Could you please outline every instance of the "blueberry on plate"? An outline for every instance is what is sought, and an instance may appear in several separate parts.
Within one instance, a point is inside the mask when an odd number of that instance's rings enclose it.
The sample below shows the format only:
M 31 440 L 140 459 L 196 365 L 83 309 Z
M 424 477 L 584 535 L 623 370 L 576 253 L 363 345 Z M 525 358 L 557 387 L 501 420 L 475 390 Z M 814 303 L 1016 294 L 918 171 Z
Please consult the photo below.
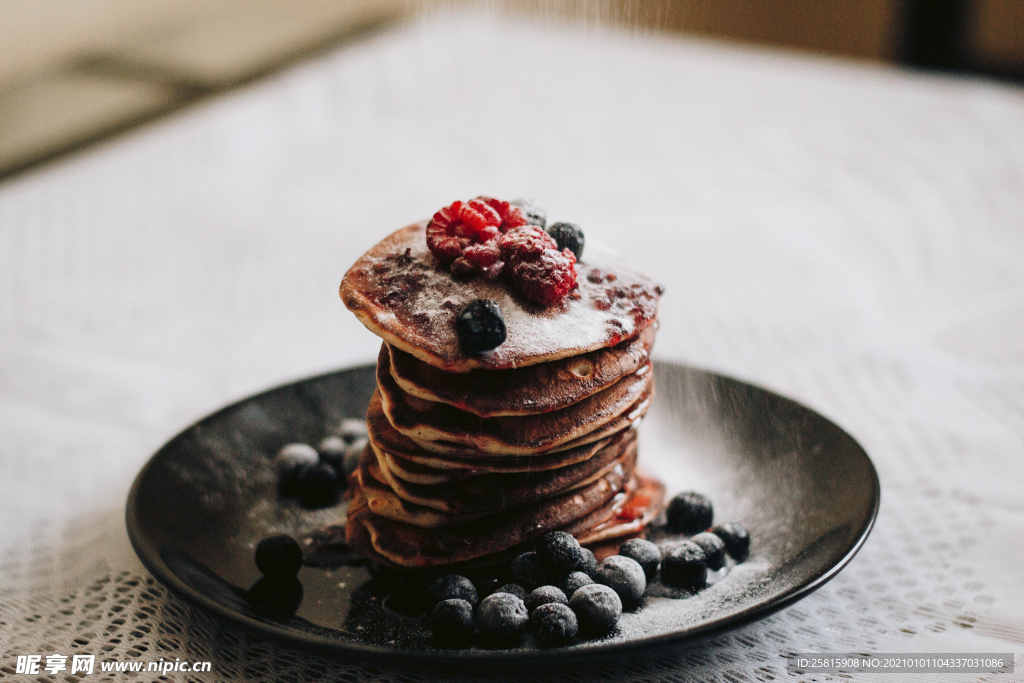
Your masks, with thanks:
M 725 545 L 726 552 L 737 562 L 743 562 L 748 558 L 750 549 L 750 538 L 747 529 L 741 524 L 737 522 L 729 522 L 712 527 L 711 532 L 721 538 Z
M 661 552 L 657 545 L 647 540 L 638 538 L 629 540 L 620 547 L 619 551 L 619 555 L 632 559 L 639 563 L 643 570 L 647 580 L 651 580 L 656 574 L 661 560 Z
M 476 610 L 476 621 L 482 639 L 487 642 L 500 645 L 511 644 L 518 641 L 529 619 L 525 604 L 521 599 L 509 593 L 501 592 L 496 592 L 479 603 Z
M 456 647 L 466 645 L 471 641 L 475 630 L 473 607 L 468 601 L 460 599 L 447 599 L 437 602 L 429 613 L 428 624 L 431 629 L 434 642 L 440 645 Z
M 293 616 L 302 602 L 303 590 L 301 582 L 295 576 L 279 577 L 273 577 L 264 576 L 252 586 L 246 594 L 246 600 L 253 611 L 262 616 L 270 619 L 282 621 Z
M 342 421 L 338 430 L 338 435 L 345 443 L 350 445 L 361 439 L 366 438 L 368 434 L 367 422 L 363 419 L 351 418 L 344 418 Z
M 441 601 L 457 599 L 463 600 L 472 605 L 476 605 L 478 601 L 478 592 L 473 583 L 466 577 L 455 574 L 448 574 L 436 578 L 424 591 L 425 606 L 428 610 Z
M 549 647 L 567 645 L 574 641 L 578 632 L 578 621 L 576 615 L 570 607 L 563 603 L 548 603 L 540 606 L 532 612 L 529 624 L 539 647 Z
M 570 599 L 577 590 L 585 585 L 589 585 L 594 583 L 593 579 L 587 574 L 581 571 L 573 571 L 563 578 L 559 585 L 565 596 Z
M 299 480 L 298 485 L 300 498 L 302 505 L 308 508 L 320 508 L 332 505 L 336 502 L 339 485 L 339 476 L 336 470 L 330 465 L 326 463 L 319 463 L 315 465 L 304 467 L 299 474 Z
M 521 600 L 525 602 L 528 595 L 527 591 L 521 586 L 515 583 L 509 583 L 501 586 L 494 590 L 492 594 L 501 593 L 507 593 L 513 595 Z
M 575 256 L 577 260 L 580 260 L 582 255 L 585 241 L 584 234 L 578 225 L 565 222 L 557 222 L 547 228 L 547 232 L 555 241 L 559 250 L 568 248 Z
M 671 546 L 663 557 L 661 565 L 661 577 L 663 582 L 670 585 L 687 588 L 700 588 L 707 584 L 707 560 L 703 549 L 698 545 L 689 541 L 682 541 Z
M 598 568 L 594 578 L 597 583 L 605 585 L 613 589 L 619 596 L 623 605 L 628 608 L 637 605 L 646 589 L 646 579 L 644 571 L 640 564 L 631 558 L 620 555 L 615 555 L 607 558 Z
M 591 584 L 582 587 L 576 591 L 569 602 L 569 606 L 576 615 L 580 632 L 589 636 L 598 636 L 606 634 L 615 627 L 622 613 L 622 605 L 621 600 L 616 592 L 607 586 L 599 584 Z
M 303 566 L 303 554 L 300 546 L 293 538 L 287 535 L 278 535 L 261 540 L 257 546 L 255 554 L 255 563 L 257 567 L 265 576 L 273 578 L 294 577 Z
M 725 563 L 725 545 L 721 538 L 713 533 L 705 532 L 693 536 L 689 540 L 698 545 L 704 550 L 707 562 L 708 569 L 713 570 L 721 569 Z
M 528 612 L 532 614 L 535 609 L 544 604 L 554 603 L 567 604 L 568 600 L 564 592 L 555 586 L 548 585 L 536 588 L 526 597 L 525 602 Z
M 519 208 L 522 212 L 526 220 L 527 224 L 537 226 L 544 230 L 546 223 L 546 212 L 527 199 L 520 198 L 510 202 L 511 205 Z
M 507 332 L 500 308 L 495 301 L 483 299 L 478 299 L 471 302 L 461 309 L 456 319 L 456 332 L 462 348 L 465 352 L 475 354 L 490 351 L 505 342 Z
M 552 576 L 564 575 L 577 567 L 581 558 L 581 547 L 579 543 L 571 534 L 560 531 L 556 531 L 545 534 L 536 544 L 536 554 L 537 562 L 545 573 Z
M 711 526 L 713 519 L 713 507 L 709 498 L 702 494 L 691 491 L 678 494 L 670 502 L 667 509 L 668 530 L 674 533 L 692 535 L 706 530 Z
M 511 570 L 513 582 L 523 587 L 528 591 L 546 583 L 544 570 L 540 566 L 536 552 L 528 552 L 520 555 L 511 562 Z
M 277 473 L 280 495 L 288 497 L 299 495 L 299 474 L 303 468 L 317 464 L 320 460 L 316 450 L 307 444 L 301 443 L 290 443 L 281 448 L 274 457 L 273 464 Z
M 599 564 L 593 552 L 589 549 L 584 547 L 585 548 L 581 548 L 580 560 L 576 568 L 577 571 L 580 571 L 586 574 L 592 578 Z
M 347 446 L 345 442 L 341 437 L 335 436 L 329 436 L 322 440 L 317 447 L 320 462 L 324 462 L 331 465 L 341 475 L 343 472 L 343 461 Z

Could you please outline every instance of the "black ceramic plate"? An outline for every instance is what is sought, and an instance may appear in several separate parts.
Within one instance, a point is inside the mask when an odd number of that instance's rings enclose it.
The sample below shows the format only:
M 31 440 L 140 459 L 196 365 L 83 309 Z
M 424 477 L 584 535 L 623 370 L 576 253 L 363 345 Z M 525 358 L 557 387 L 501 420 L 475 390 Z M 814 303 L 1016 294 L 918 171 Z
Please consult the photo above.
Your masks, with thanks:
M 751 530 L 752 550 L 749 560 L 716 573 L 712 585 L 698 593 L 671 596 L 654 584 L 643 608 L 623 616 L 618 631 L 608 638 L 550 651 L 535 648 L 443 650 L 425 644 L 418 620 L 380 599 L 367 567 L 350 563 L 342 545 L 307 547 L 307 558 L 322 566 L 304 566 L 299 575 L 303 596 L 296 615 L 279 621 L 256 614 L 244 596 L 260 577 L 252 558 L 258 540 L 281 532 L 309 540 L 330 525 L 344 524 L 344 504 L 316 511 L 303 510 L 295 501 L 279 498 L 270 458 L 284 444 L 298 441 L 316 444 L 345 418 L 362 417 L 374 387 L 373 367 L 359 367 L 299 381 L 252 397 L 225 408 L 196 423 L 166 444 L 138 474 L 127 503 L 127 528 L 137 554 L 153 574 L 175 592 L 204 609 L 259 634 L 352 659 L 422 664 L 571 661 L 640 648 L 671 645 L 758 619 L 805 596 L 837 574 L 863 544 L 876 517 L 880 496 L 878 477 L 865 451 L 839 427 L 803 406 L 762 389 L 720 375 L 676 365 L 656 364 L 657 398 L 641 429 L 640 465 L 666 483 L 669 493 L 693 489 L 708 494 L 716 504 L 716 521 L 739 520 Z

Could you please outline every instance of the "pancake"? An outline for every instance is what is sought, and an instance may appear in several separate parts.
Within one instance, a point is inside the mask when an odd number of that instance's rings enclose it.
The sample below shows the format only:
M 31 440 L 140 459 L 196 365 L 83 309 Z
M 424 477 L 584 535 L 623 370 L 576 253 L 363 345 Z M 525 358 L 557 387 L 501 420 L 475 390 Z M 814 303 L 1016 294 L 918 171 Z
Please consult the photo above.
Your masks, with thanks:
M 369 440 L 397 464 L 392 470 L 415 468 L 418 476 L 436 477 L 448 472 L 452 480 L 489 472 L 521 472 L 562 467 L 589 458 L 604 445 L 609 437 L 631 427 L 631 422 L 625 417 L 634 413 L 637 406 L 604 427 L 612 430 L 599 439 L 582 444 L 566 444 L 563 450 L 552 451 L 539 456 L 499 456 L 483 453 L 454 443 L 445 455 L 423 449 L 414 441 L 395 430 L 383 412 L 379 392 L 375 392 L 369 405 L 367 419 Z M 440 481 L 423 481 L 422 483 L 443 483 Z M 416 479 L 406 477 L 410 482 Z
M 466 463 L 471 469 L 456 470 L 441 468 L 436 468 L 385 452 L 376 445 L 377 452 L 384 458 L 386 468 L 396 477 L 412 484 L 420 484 L 430 486 L 455 482 L 486 474 L 535 474 L 565 468 L 585 461 L 606 447 L 617 447 L 613 442 L 627 438 L 635 438 L 635 430 L 626 430 L 571 452 L 580 454 L 578 458 L 561 458 L 565 452 L 542 456 L 529 456 L 510 461 L 501 461 L 495 460 L 482 463 Z
M 529 551 L 533 540 L 553 529 L 547 527 L 536 529 L 522 542 L 486 555 L 475 554 L 460 546 L 442 554 L 431 554 L 431 534 L 422 530 L 408 532 L 412 527 L 373 515 L 367 507 L 365 499 L 358 495 L 352 502 L 353 511 L 346 527 L 346 540 L 355 552 L 378 562 L 381 566 L 397 570 L 417 569 L 417 574 L 457 573 L 468 576 L 489 575 L 521 553 Z M 602 505 L 558 528 L 581 539 L 581 543 L 603 557 L 618 551 L 619 542 L 638 535 L 637 522 L 645 519 L 647 524 L 660 513 L 665 490 L 660 483 L 643 477 L 633 477 L 624 488 Z M 427 543 L 427 553 L 421 552 L 416 544 L 420 541 Z M 471 532 L 469 546 L 475 546 L 477 535 Z
M 635 436 L 615 441 L 588 460 L 563 468 L 548 471 L 510 474 L 486 474 L 452 483 L 432 486 L 410 483 L 398 478 L 389 469 L 383 456 L 370 446 L 362 457 L 358 468 L 380 483 L 387 486 L 400 498 L 408 502 L 435 509 L 450 515 L 471 515 L 483 512 L 491 512 L 533 503 L 589 484 L 619 466 L 627 474 L 635 467 L 636 453 Z
M 643 331 L 638 337 L 613 347 L 550 362 L 506 370 L 474 370 L 467 373 L 448 373 L 417 359 L 412 355 L 393 347 L 388 347 L 389 370 L 392 378 L 404 392 L 420 399 L 448 404 L 481 417 L 526 415 L 549 412 L 567 407 L 605 388 L 642 367 L 647 360 L 656 334 L 656 323 Z M 379 362 L 385 358 L 382 350 Z
M 524 455 L 542 453 L 573 441 L 580 441 L 626 411 L 652 389 L 653 377 L 649 360 L 641 369 L 618 381 L 610 387 L 561 410 L 543 414 L 512 417 L 482 418 L 445 404 L 422 401 L 403 392 L 393 380 L 385 365 L 378 363 L 377 373 L 378 389 L 384 411 L 393 427 L 426 449 L 443 451 L 445 445 L 436 442 L 461 445 L 482 452 L 503 455 Z
M 368 532 L 372 551 L 398 565 L 409 567 L 446 565 L 492 555 L 529 541 L 552 530 L 560 529 L 603 507 L 631 483 L 613 471 L 587 487 L 544 500 L 537 504 L 518 508 L 436 529 L 418 527 L 371 513 L 364 497 L 361 502 L 354 498 L 350 505 L 346 533 L 349 544 L 362 555 L 364 548 L 357 547 L 360 528 Z
M 428 252 L 425 235 L 426 220 L 394 232 L 360 257 L 344 276 L 339 292 L 344 303 L 368 329 L 390 345 L 447 372 L 467 372 L 473 369 L 504 370 L 553 361 L 617 345 L 624 340 L 634 339 L 655 320 L 662 287 L 645 277 L 617 266 L 597 255 L 598 249 L 588 248 L 586 261 L 577 264 L 577 289 L 557 305 L 545 307 L 530 303 L 512 291 L 505 282 L 478 277 L 470 280 L 456 279 Z M 506 341 L 490 352 L 467 355 L 462 350 L 453 324 L 458 311 L 475 299 L 491 299 L 500 306 L 507 329 Z

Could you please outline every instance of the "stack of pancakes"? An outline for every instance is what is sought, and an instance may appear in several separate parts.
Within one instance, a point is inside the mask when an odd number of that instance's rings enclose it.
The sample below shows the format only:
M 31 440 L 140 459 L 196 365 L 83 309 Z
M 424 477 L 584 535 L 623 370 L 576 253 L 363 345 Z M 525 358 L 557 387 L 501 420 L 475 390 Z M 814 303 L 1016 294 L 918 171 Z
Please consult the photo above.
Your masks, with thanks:
M 364 254 L 346 274 L 340 289 L 343 302 L 373 332 L 384 339 L 377 363 L 377 388 L 368 410 L 369 443 L 351 480 L 346 538 L 354 550 L 387 566 L 457 571 L 502 562 L 528 549 L 533 539 L 553 530 L 566 530 L 587 546 L 614 543 L 638 535 L 661 509 L 663 490 L 658 482 L 638 476 L 636 426 L 649 406 L 654 386 L 649 354 L 654 340 L 660 288 L 648 279 L 590 256 L 578 265 L 578 287 L 559 304 L 544 308 L 521 299 L 499 280 L 454 278 L 427 250 L 423 222 L 397 231 Z M 454 326 L 458 311 L 475 299 L 491 299 L 499 304 L 508 331 L 505 343 L 481 355 L 462 351 Z

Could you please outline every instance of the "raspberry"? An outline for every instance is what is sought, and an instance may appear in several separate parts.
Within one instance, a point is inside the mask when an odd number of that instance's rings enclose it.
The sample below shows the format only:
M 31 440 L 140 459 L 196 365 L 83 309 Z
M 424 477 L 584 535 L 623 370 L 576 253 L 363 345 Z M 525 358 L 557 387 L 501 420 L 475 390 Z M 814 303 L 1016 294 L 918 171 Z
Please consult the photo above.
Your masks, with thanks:
M 546 306 L 558 303 L 576 284 L 575 255 L 568 249 L 558 250 L 554 239 L 538 227 L 527 226 L 508 231 L 500 240 L 502 257 L 511 269 L 511 280 L 516 289 L 528 299 Z
M 453 273 L 466 276 L 481 273 L 489 277 L 496 277 L 504 267 L 498 240 L 502 235 L 510 230 L 526 225 L 526 219 L 520 209 L 500 200 L 487 197 L 479 197 L 467 202 L 457 201 L 435 213 L 426 230 L 428 247 L 432 254 L 443 263 L 450 264 Z

